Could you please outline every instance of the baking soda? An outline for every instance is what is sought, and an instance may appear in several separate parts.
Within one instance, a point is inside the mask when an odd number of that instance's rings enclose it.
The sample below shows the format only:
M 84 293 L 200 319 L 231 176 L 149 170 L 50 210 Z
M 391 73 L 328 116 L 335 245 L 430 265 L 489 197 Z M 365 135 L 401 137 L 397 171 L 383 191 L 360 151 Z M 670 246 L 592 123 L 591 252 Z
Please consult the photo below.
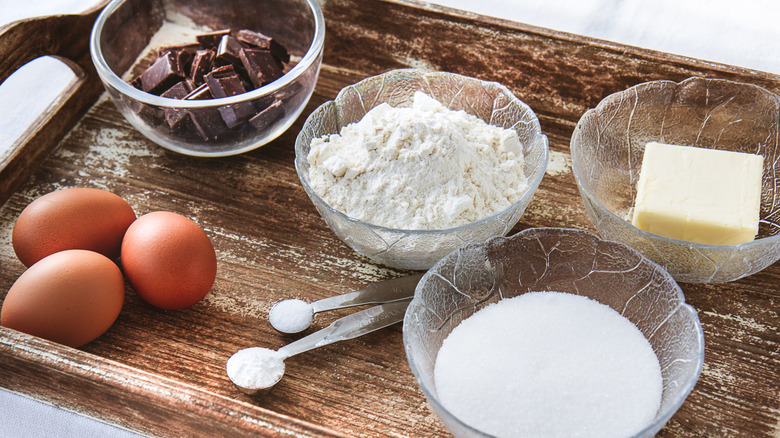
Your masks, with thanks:
M 268 388 L 272 386 L 282 378 L 285 369 L 284 360 L 284 355 L 274 350 L 260 347 L 252 347 L 237 351 L 228 360 L 226 364 L 226 370 L 229 377 L 239 387 L 255 389 L 259 389 Z
M 633 323 L 609 307 L 585 297 L 557 292 L 535 292 L 500 301 L 482 309 L 460 323 L 445 340 L 438 354 L 434 371 L 436 390 L 443 406 L 462 421 L 484 432 L 501 437 L 574 437 L 624 437 L 633 435 L 652 422 L 660 405 L 662 390 L 662 380 L 659 362 L 648 341 Z
M 308 156 L 311 188 L 330 206 L 348 216 L 381 226 L 404 229 L 445 229 L 467 224 L 503 211 L 519 200 L 529 187 L 523 170 L 524 158 L 522 145 L 515 131 L 490 125 L 464 111 L 452 111 L 422 92 L 415 92 L 412 108 L 396 108 L 384 103 L 372 109 L 358 122 L 343 127 L 340 133 L 314 139 Z

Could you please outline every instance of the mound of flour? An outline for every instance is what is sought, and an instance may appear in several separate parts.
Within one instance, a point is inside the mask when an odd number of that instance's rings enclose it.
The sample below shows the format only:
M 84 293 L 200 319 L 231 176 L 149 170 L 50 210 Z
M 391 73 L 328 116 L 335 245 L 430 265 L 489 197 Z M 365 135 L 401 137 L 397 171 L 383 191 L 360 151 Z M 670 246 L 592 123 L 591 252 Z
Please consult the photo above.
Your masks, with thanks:
M 343 127 L 340 133 L 312 140 L 308 160 L 310 167 L 310 184 L 313 190 L 331 206 L 349 216 L 380 226 L 404 229 L 444 229 L 466 224 L 502 211 L 518 200 L 527 189 L 527 179 L 524 174 L 522 146 L 515 131 L 486 124 L 482 120 L 463 111 L 451 111 L 436 100 L 421 92 L 416 92 L 411 108 L 395 108 L 383 103 L 370 111 L 359 122 Z

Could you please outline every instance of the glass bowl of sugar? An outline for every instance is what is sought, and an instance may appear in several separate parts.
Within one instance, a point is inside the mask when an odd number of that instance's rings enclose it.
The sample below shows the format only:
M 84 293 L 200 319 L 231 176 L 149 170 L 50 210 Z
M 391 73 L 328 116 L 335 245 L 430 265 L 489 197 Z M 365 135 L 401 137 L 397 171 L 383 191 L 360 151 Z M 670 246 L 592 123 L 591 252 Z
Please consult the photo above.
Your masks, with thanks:
M 719 79 L 691 78 L 681 82 L 657 81 L 643 83 L 608 96 L 579 120 L 571 139 L 573 172 L 588 215 L 601 237 L 626 243 L 662 266 L 679 282 L 708 283 L 733 281 L 755 273 L 780 260 L 780 104 L 780 96 L 755 85 Z M 679 159 L 667 159 L 660 162 L 655 184 L 668 183 L 666 192 L 658 190 L 660 208 L 652 214 L 660 218 L 670 218 L 664 228 L 645 227 L 635 218 L 639 199 L 646 199 L 643 194 L 642 175 L 650 144 L 678 145 Z M 740 228 L 747 219 L 727 220 L 734 213 L 741 215 L 753 209 L 751 240 L 734 242 L 696 239 L 695 233 L 707 234 L 706 228 L 713 223 L 721 227 L 708 234 L 726 235 L 730 228 Z M 711 197 L 710 214 L 704 214 L 698 222 L 681 205 L 673 204 L 675 199 L 694 199 L 697 190 Z M 751 185 L 741 157 L 748 156 L 764 161 Z M 718 166 L 715 159 L 684 158 L 692 150 L 702 157 L 722 156 L 732 151 L 722 160 L 734 164 Z M 745 204 L 748 190 L 754 193 L 752 206 Z M 687 205 L 696 206 L 700 200 Z
M 309 116 L 297 138 L 295 166 L 305 191 L 330 228 L 352 249 L 378 263 L 401 269 L 426 270 L 454 249 L 466 243 L 483 241 L 489 237 L 507 234 L 522 216 L 545 172 L 548 158 L 548 143 L 534 112 L 502 85 L 446 72 L 430 72 L 417 69 L 400 69 L 365 79 L 341 90 L 334 100 L 324 103 Z
M 588 231 L 562 228 L 529 228 L 510 237 L 494 237 L 483 243 L 465 245 L 442 259 L 424 275 L 408 308 L 403 325 L 404 343 L 410 367 L 435 414 L 455 437 L 520 436 L 605 436 L 652 437 L 675 413 L 695 386 L 702 369 L 704 357 L 704 335 L 696 311 L 685 303 L 683 293 L 672 277 L 662 268 L 623 243 L 603 240 Z

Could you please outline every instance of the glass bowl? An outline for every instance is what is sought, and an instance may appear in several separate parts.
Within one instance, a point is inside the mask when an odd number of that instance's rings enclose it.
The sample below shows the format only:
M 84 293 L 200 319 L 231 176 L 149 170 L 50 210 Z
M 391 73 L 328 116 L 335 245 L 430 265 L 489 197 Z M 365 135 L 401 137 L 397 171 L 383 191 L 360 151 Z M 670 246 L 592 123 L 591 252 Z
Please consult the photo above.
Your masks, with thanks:
M 336 98 L 321 105 L 309 116 L 297 138 L 295 166 L 304 189 L 328 225 L 343 241 L 357 252 L 379 263 L 401 269 L 426 270 L 449 252 L 466 243 L 482 241 L 494 235 L 506 235 L 522 216 L 545 172 L 548 158 L 548 142 L 533 111 L 502 85 L 446 72 L 428 72 L 417 69 L 400 69 L 365 79 L 340 91 Z M 520 199 L 508 208 L 484 219 L 454 228 L 437 230 L 407 230 L 382 227 L 350 217 L 328 205 L 310 186 L 308 155 L 312 139 L 339 132 L 342 127 L 361 120 L 368 111 L 384 102 L 394 107 L 409 107 L 416 91 L 422 91 L 441 102 L 451 110 L 464 110 L 490 124 L 515 130 L 523 146 L 524 158 L 524 173 L 527 178 L 528 189 Z
M 626 243 L 668 270 L 677 281 L 693 283 L 725 282 L 736 280 L 760 271 L 780 259 L 780 198 L 778 191 L 780 180 L 780 97 L 758 86 L 719 79 L 691 78 L 681 82 L 659 81 L 644 83 L 606 97 L 597 107 L 586 112 L 578 122 L 571 139 L 571 152 L 574 175 L 588 215 L 601 237 Z M 665 237 L 641 230 L 632 225 L 629 216 L 636 197 L 635 187 L 641 167 L 645 144 L 650 141 L 752 153 L 764 156 L 759 231 L 756 240 L 732 246 L 699 244 Z
M 317 0 L 227 0 L 216 2 L 209 0 L 113 0 L 104 9 L 95 22 L 90 41 L 91 58 L 110 97 L 128 121 L 150 140 L 170 150 L 193 156 L 224 156 L 244 153 L 268 143 L 288 129 L 303 110 L 313 92 L 322 60 L 325 26 L 323 15 Z M 154 62 L 157 48 L 195 42 L 195 35 L 224 29 L 247 29 L 270 36 L 286 48 L 290 58 L 281 77 L 254 90 L 222 98 L 191 100 L 167 98 L 144 92 L 128 83 Z
M 509 237 L 495 237 L 483 243 L 467 245 L 446 256 L 424 275 L 407 310 L 403 324 L 403 340 L 409 364 L 421 389 L 433 410 L 450 432 L 457 437 L 477 437 L 490 436 L 467 425 L 445 408 L 438 397 L 433 372 L 437 355 L 443 341 L 458 324 L 488 304 L 530 292 L 543 291 L 565 292 L 588 297 L 612 308 L 635 324 L 649 341 L 660 362 L 663 384 L 661 404 L 654 421 L 635 436 L 650 437 L 657 433 L 679 408 L 695 385 L 702 370 L 704 355 L 703 332 L 696 311 L 685 303 L 683 293 L 672 277 L 658 265 L 624 244 L 600 239 L 596 234 L 581 230 L 560 228 L 531 228 Z

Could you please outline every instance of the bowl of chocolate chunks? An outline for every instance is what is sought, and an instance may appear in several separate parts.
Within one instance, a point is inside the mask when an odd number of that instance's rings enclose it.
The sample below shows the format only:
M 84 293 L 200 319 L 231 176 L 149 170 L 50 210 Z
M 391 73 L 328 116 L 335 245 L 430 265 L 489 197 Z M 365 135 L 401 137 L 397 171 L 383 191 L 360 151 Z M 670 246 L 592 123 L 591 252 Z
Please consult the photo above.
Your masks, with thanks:
M 151 140 L 164 148 L 187 155 L 208 157 L 235 155 L 255 149 L 273 140 L 287 130 L 301 113 L 312 95 L 322 60 L 325 23 L 317 0 L 228 0 L 217 2 L 202 0 L 112 0 L 100 14 L 94 25 L 90 42 L 91 58 L 111 99 L 130 124 Z
M 624 242 L 668 270 L 678 282 L 711 283 L 732 281 L 756 273 L 780 260 L 780 133 L 780 96 L 756 85 L 725 80 L 693 77 L 681 82 L 665 81 L 646 82 L 608 96 L 582 116 L 572 135 L 571 146 L 573 172 L 590 219 L 602 238 Z

